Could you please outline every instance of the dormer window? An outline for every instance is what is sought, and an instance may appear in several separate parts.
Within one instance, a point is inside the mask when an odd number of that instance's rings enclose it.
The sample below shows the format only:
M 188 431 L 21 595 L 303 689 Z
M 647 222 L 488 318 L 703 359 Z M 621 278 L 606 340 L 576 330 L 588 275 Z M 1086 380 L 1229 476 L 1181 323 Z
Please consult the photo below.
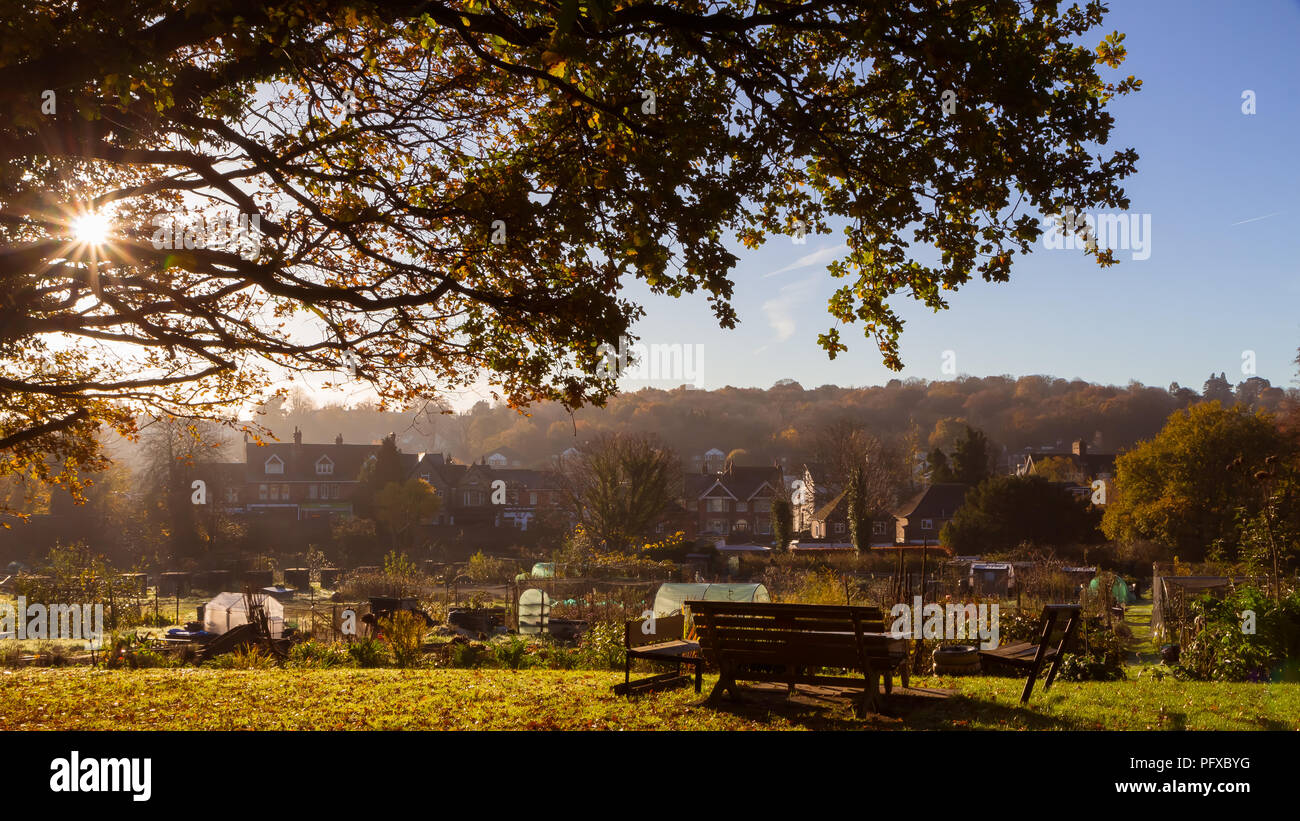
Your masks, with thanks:
M 327 456 L 323 456 L 315 463 L 315 470 L 317 475 L 332 475 L 334 471 L 334 462 Z
M 265 474 L 284 474 L 284 462 L 277 455 L 273 455 L 265 461 Z

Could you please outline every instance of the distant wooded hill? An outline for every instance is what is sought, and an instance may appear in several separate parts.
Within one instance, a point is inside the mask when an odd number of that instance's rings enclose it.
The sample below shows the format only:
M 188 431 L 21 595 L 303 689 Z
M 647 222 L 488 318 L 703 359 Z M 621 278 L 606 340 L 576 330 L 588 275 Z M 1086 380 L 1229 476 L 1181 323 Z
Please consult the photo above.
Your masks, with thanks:
M 937 446 L 947 451 L 967 423 L 986 432 L 996 455 L 1031 448 L 1067 446 L 1073 439 L 1085 439 L 1093 451 L 1117 452 L 1157 433 L 1173 410 L 1204 400 L 1235 402 L 1274 412 L 1300 405 L 1300 391 L 1275 387 L 1263 378 L 1251 377 L 1233 387 L 1224 374 L 1212 375 L 1200 392 L 1174 384 L 1166 389 L 1131 383 L 1123 388 L 1042 376 L 961 378 L 948 381 L 894 380 L 881 387 L 847 388 L 828 385 L 809 390 L 787 379 L 768 389 L 726 388 L 711 391 L 646 389 L 616 396 L 603 408 L 582 408 L 571 415 L 557 404 L 530 407 L 525 416 L 510 408 L 481 402 L 465 413 L 444 414 L 434 407 L 419 413 L 382 413 L 373 409 L 316 408 L 301 399 L 268 407 L 260 420 L 286 441 L 298 426 L 308 442 L 332 442 L 339 434 L 348 442 L 373 442 L 394 431 L 403 452 L 441 451 L 467 463 L 504 449 L 521 466 L 540 466 L 561 452 L 608 431 L 653 432 L 690 466 L 693 459 L 714 448 L 728 454 L 740 448 L 740 464 L 768 464 L 780 457 L 792 465 L 815 458 L 818 437 L 825 428 L 848 419 L 903 451 L 925 452 Z

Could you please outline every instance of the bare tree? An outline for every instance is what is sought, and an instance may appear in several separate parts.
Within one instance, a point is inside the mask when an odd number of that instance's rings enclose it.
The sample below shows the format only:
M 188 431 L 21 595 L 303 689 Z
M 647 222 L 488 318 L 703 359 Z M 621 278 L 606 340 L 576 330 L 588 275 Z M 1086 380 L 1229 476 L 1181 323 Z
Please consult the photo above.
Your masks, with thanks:
M 902 468 L 902 462 L 895 449 L 867 431 L 861 424 L 845 419 L 826 425 L 818 434 L 815 448 L 816 458 L 826 469 L 830 483 L 840 489 L 846 489 L 855 484 L 864 514 L 870 515 L 887 511 L 897 502 L 900 488 L 904 487 L 907 479 Z
M 612 434 L 599 437 L 588 445 L 577 457 L 564 460 L 557 465 L 560 486 L 566 502 L 576 519 L 596 537 L 615 547 L 623 548 L 635 539 L 649 534 L 655 523 L 680 495 L 681 472 L 677 456 L 651 436 L 643 434 Z

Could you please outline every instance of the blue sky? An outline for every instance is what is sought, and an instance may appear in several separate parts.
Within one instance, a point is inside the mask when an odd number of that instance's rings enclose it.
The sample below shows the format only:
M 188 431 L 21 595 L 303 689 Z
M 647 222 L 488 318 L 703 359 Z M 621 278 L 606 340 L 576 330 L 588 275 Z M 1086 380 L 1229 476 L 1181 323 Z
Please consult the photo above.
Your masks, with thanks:
M 735 303 L 743 322 L 733 331 L 719 330 L 702 298 L 671 299 L 633 290 L 648 312 L 636 330 L 643 342 L 703 345 L 702 387 L 765 386 L 788 376 L 809 387 L 830 383 L 848 386 L 882 384 L 893 377 L 952 378 L 941 369 L 944 351 L 953 351 L 958 374 L 1044 374 L 1120 385 L 1132 380 L 1163 387 L 1174 381 L 1198 390 L 1210 372 L 1226 372 L 1233 384 L 1242 380 L 1243 351 L 1255 351 L 1257 374 L 1283 387 L 1296 385 L 1294 359 L 1300 343 L 1300 206 L 1292 200 L 1300 187 L 1300 48 L 1300 0 L 1251 0 L 1243 3 L 1116 0 L 1096 41 L 1113 28 L 1127 34 L 1128 58 L 1117 77 L 1133 74 L 1143 80 L 1143 90 L 1111 104 L 1117 122 L 1109 149 L 1137 148 L 1138 173 L 1125 181 L 1133 212 L 1151 215 L 1151 255 L 1144 261 L 1116 252 L 1121 264 L 1102 270 L 1080 252 L 1038 248 L 1027 258 L 1019 258 L 1009 284 L 971 283 L 951 298 L 949 310 L 935 314 L 901 294 L 893 302 L 906 322 L 901 349 L 906 368 L 899 374 L 882 367 L 876 346 L 855 327 L 842 333 L 851 350 L 832 362 L 816 344 L 816 335 L 831 325 L 825 302 L 837 283 L 824 271 L 839 235 L 813 236 L 802 247 L 780 238 L 756 251 L 738 250 Z M 1242 114 L 1242 93 L 1249 89 L 1256 94 L 1256 114 Z

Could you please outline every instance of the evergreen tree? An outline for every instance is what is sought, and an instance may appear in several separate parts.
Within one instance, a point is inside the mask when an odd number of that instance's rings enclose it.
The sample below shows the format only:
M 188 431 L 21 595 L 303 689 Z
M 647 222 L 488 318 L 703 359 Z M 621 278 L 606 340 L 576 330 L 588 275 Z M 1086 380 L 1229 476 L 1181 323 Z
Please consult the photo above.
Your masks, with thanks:
M 952 473 L 955 481 L 972 486 L 977 485 L 991 476 L 989 450 L 989 443 L 983 432 L 967 426 L 964 435 L 958 439 L 954 450 Z

